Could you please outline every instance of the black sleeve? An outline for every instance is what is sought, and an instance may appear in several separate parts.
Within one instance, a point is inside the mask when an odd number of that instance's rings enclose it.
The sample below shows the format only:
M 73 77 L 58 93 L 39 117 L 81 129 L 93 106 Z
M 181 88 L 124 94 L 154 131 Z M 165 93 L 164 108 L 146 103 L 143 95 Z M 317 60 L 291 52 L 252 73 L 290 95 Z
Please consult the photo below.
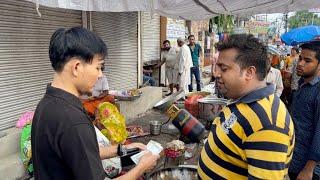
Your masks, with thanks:
M 59 143 L 62 156 L 65 161 L 74 175 L 74 179 L 93 180 L 101 180 L 105 178 L 105 173 L 103 169 L 101 160 L 99 154 L 99 150 L 95 133 L 94 129 L 88 124 L 80 124 L 73 126 L 65 131 L 62 135 Z

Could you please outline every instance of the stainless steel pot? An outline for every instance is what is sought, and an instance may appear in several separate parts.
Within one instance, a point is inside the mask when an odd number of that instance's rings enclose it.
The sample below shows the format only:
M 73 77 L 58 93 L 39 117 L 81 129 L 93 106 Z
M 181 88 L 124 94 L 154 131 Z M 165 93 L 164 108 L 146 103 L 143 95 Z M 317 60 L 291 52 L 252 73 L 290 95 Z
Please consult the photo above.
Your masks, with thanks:
M 198 100 L 199 110 L 199 119 L 206 121 L 206 129 L 209 129 L 212 122 L 218 115 L 223 108 L 227 104 L 227 100 L 226 99 L 218 98 L 203 98 Z
M 155 171 L 150 174 L 145 178 L 148 180 L 164 180 L 168 179 L 173 180 L 173 179 L 186 180 L 196 180 L 198 179 L 197 168 L 195 167 L 169 167 L 167 168 L 163 168 Z

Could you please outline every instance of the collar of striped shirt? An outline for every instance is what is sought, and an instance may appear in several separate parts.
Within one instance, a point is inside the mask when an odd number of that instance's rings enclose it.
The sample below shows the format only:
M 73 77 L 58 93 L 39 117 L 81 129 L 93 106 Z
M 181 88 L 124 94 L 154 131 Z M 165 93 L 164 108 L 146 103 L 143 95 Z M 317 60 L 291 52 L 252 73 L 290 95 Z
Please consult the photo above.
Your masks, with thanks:
M 230 103 L 231 104 L 244 103 L 246 104 L 254 102 L 269 96 L 270 95 L 274 93 L 274 85 L 271 83 L 267 83 L 267 86 L 259 89 L 257 89 L 245 95 Z

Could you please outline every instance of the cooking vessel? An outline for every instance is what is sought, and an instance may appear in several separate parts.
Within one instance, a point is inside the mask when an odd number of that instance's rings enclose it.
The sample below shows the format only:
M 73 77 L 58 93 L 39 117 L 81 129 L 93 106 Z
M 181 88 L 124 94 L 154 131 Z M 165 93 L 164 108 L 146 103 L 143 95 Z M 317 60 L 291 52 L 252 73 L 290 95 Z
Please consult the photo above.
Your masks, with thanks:
M 175 180 L 196 180 L 198 179 L 197 170 L 196 168 L 190 167 L 169 167 L 167 168 L 163 168 L 155 171 L 146 177 L 147 180 L 168 180 L 166 179 Z
M 227 100 L 226 99 L 218 98 L 212 97 L 214 98 L 203 98 L 198 100 L 198 104 L 199 106 L 198 110 L 199 110 L 198 114 L 198 118 L 203 120 L 206 121 L 206 129 L 210 129 L 209 128 L 212 122 L 218 115 L 221 111 L 227 104 Z

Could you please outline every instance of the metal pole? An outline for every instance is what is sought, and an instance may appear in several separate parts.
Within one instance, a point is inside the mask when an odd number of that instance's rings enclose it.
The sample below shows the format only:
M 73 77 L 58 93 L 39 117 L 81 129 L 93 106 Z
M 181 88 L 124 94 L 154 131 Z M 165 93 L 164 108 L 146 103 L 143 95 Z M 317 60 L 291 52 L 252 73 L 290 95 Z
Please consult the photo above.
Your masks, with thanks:
M 137 58 L 138 62 L 138 67 L 137 72 L 138 72 L 137 76 L 138 74 L 137 86 L 139 89 L 139 86 L 143 84 L 143 71 L 142 54 L 141 47 L 142 45 L 141 32 L 142 34 L 141 30 L 142 26 L 141 28 L 141 11 L 139 11 L 138 14 L 138 39 L 137 37 L 138 43 L 138 54 Z
M 315 13 L 313 13 L 312 22 L 312 26 L 314 23 L 314 19 Z
M 268 14 L 266 14 L 266 23 L 268 20 Z
M 287 32 L 288 28 L 288 13 L 286 13 L 285 16 L 285 32 Z

